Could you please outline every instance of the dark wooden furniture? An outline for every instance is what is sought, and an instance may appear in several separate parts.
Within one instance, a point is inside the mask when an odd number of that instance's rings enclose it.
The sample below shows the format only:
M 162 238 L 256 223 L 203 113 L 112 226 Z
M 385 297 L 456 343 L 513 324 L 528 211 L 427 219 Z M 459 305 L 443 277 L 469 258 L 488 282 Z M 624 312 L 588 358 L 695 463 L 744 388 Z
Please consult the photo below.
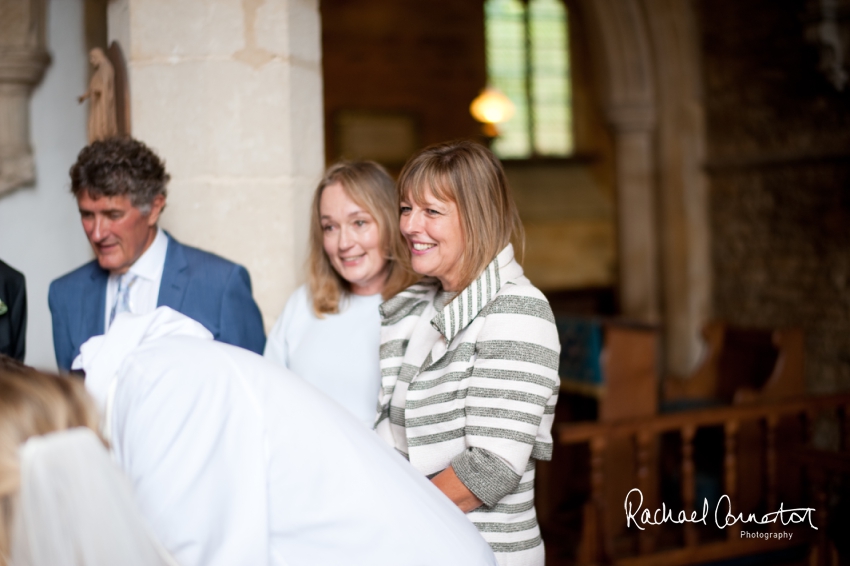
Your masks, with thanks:
M 705 409 L 620 420 L 612 422 L 562 423 L 556 426 L 556 440 L 561 446 L 588 445 L 590 452 L 590 497 L 585 507 L 581 542 L 576 558 L 579 565 L 609 564 L 639 566 L 648 565 L 657 566 L 695 564 L 809 544 L 816 540 L 817 532 L 805 525 L 798 525 L 792 540 L 740 539 L 740 528 L 728 528 L 720 532 L 722 538 L 705 537 L 702 529 L 690 524 L 682 525 L 680 542 L 672 547 L 658 548 L 653 543 L 653 526 L 641 532 L 632 527 L 636 544 L 626 550 L 615 545 L 615 537 L 606 527 L 609 514 L 615 514 L 625 523 L 624 505 L 611 506 L 606 499 L 606 488 L 609 478 L 606 473 L 606 462 L 617 456 L 609 452 L 609 447 L 622 439 L 631 442 L 635 448 L 633 485 L 643 490 L 658 482 L 651 465 L 650 446 L 661 434 L 676 433 L 681 441 L 681 498 L 683 509 L 689 513 L 697 509 L 695 498 L 694 437 L 701 429 L 719 427 L 724 436 L 723 475 L 723 491 L 735 505 L 739 495 L 741 471 L 738 435 L 742 425 L 756 424 L 763 428 L 764 489 L 760 494 L 764 510 L 777 510 L 779 506 L 779 485 L 790 467 L 788 455 L 780 450 L 783 425 L 789 421 L 801 423 L 804 437 L 799 440 L 807 443 L 813 435 L 813 424 L 821 411 L 839 414 L 845 449 L 850 441 L 850 394 L 793 399 Z M 643 506 L 655 510 L 656 504 L 645 502 Z M 786 530 L 791 527 L 772 525 Z M 791 506 L 783 499 L 786 509 Z
M 850 444 L 850 434 L 845 434 L 843 450 L 837 451 L 808 448 L 794 452 L 794 457 L 805 470 L 814 504 L 818 510 L 817 521 L 818 532 L 809 556 L 809 565 L 814 566 L 840 566 L 847 563 L 847 557 L 849 545 L 846 539 L 847 525 L 850 520 L 845 513 L 850 504 Z M 835 513 L 831 504 L 833 499 L 837 499 L 843 513 Z M 843 546 L 844 562 L 839 555 L 837 545 Z M 842 523 L 831 528 L 834 517 Z
M 800 328 L 769 329 L 747 328 L 730 326 L 722 321 L 712 321 L 705 326 L 703 333 L 706 349 L 703 360 L 692 375 L 685 378 L 669 377 L 663 383 L 663 404 L 686 406 L 690 402 L 741 403 L 795 398 L 805 394 L 804 367 L 804 334 Z
M 653 416 L 658 412 L 658 331 L 656 327 L 614 318 L 571 318 L 567 321 L 557 318 L 562 341 L 561 378 L 561 400 L 558 411 L 565 409 L 573 402 L 590 399 L 595 406 L 594 414 L 599 422 L 617 422 L 624 419 Z M 621 508 L 623 499 L 633 485 L 632 479 L 635 472 L 635 447 L 628 439 L 610 439 L 607 448 L 608 458 L 604 464 L 606 480 L 604 495 L 607 507 Z M 553 516 L 555 500 L 562 499 L 558 490 L 551 487 L 556 481 L 554 468 L 568 475 L 575 473 L 573 468 L 566 468 L 556 460 L 555 464 L 542 463 L 538 467 L 538 513 L 543 524 L 548 523 Z M 647 459 L 646 464 L 657 475 L 658 445 L 655 439 L 648 439 L 646 449 L 641 456 Z M 614 515 L 606 517 L 605 531 L 620 533 L 624 528 L 624 522 Z M 647 497 L 658 499 L 655 484 L 646 486 Z M 565 415 L 555 415 L 561 422 Z M 567 360 L 571 354 L 579 359 Z

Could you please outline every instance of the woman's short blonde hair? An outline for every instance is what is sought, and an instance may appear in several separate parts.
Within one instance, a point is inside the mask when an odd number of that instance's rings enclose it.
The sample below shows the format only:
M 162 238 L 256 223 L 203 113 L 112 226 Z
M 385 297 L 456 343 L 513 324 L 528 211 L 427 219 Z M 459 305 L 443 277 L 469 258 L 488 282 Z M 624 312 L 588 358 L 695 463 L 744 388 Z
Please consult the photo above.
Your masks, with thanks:
M 10 362 L 0 354 L 0 565 L 6 566 L 10 549 L 10 538 L 15 504 L 20 487 L 19 448 L 28 438 L 77 427 L 87 427 L 98 433 L 98 420 L 97 412 L 81 381 L 72 377 L 51 376 Z
M 521 250 L 524 244 L 523 227 L 501 163 L 490 150 L 479 144 L 463 140 L 432 145 L 415 154 L 403 167 L 398 184 L 399 198 L 422 205 L 428 189 L 437 200 L 456 203 L 460 215 L 464 241 L 463 254 L 460 261 L 459 291 L 464 289 L 476 279 L 486 267 L 513 239 Z
M 382 297 L 388 299 L 413 283 L 419 277 L 409 268 L 409 255 L 399 230 L 399 211 L 397 191 L 393 180 L 382 166 L 372 161 L 338 162 L 330 167 L 316 189 L 313 201 L 310 226 L 309 284 L 314 310 L 317 315 L 338 313 L 340 301 L 351 292 L 351 285 L 336 272 L 325 252 L 323 244 L 324 236 L 321 223 L 321 197 L 325 188 L 339 182 L 347 194 L 357 205 L 363 207 L 376 221 L 387 263 L 387 277 Z

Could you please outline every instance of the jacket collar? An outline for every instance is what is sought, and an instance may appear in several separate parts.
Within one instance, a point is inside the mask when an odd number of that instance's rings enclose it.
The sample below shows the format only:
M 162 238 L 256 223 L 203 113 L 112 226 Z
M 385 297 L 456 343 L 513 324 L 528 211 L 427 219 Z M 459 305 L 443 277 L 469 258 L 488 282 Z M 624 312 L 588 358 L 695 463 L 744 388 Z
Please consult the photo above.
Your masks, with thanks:
M 93 336 L 104 334 L 106 290 L 109 272 L 100 267 L 96 259 L 91 262 L 90 278 L 93 282 L 93 292 L 84 293 L 82 300 L 82 312 L 84 316 L 79 317 L 79 336 L 87 338 Z M 74 345 L 79 348 L 81 343 Z
M 431 321 L 431 325 L 445 337 L 447 344 L 451 342 L 456 335 L 470 324 L 486 305 L 490 303 L 505 284 L 523 274 L 522 268 L 515 260 L 512 244 L 508 244 L 471 284 L 458 294 L 448 303 L 443 307 Z
M 161 280 L 157 306 L 167 306 L 179 311 L 181 307 L 188 283 L 189 275 L 187 271 L 188 264 L 183 250 L 183 246 L 166 232 L 168 239 L 168 244 L 165 262 Z
M 156 282 L 160 280 L 163 272 L 170 238 L 166 234 L 161 228 L 157 227 L 156 235 L 152 243 L 130 267 L 128 272 L 136 275 L 150 282 Z

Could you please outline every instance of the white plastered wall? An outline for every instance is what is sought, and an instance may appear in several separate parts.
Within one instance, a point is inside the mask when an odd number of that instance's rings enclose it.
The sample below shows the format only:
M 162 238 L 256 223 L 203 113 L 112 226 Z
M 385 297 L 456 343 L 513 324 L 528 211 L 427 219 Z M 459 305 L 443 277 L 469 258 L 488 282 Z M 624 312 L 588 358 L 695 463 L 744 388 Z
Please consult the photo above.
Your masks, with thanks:
M 83 0 L 48 0 L 47 5 L 47 44 L 52 60 L 31 98 L 30 117 L 31 136 L 36 166 L 36 184 L 0 197 L 0 259 L 26 275 L 29 307 L 26 363 L 44 369 L 56 369 L 52 340 L 52 327 L 47 302 L 47 294 L 50 281 L 92 259 L 91 251 L 79 223 L 79 215 L 69 189 L 70 183 L 68 171 L 80 149 L 86 144 L 86 106 L 78 104 L 76 98 L 86 90 L 87 60 L 84 41 Z

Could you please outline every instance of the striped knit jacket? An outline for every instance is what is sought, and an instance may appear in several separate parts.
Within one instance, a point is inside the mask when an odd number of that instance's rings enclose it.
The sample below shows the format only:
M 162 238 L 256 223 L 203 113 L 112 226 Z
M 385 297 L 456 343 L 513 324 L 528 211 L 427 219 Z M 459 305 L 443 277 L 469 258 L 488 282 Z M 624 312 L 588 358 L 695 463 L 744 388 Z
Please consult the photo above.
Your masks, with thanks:
M 543 294 L 528 281 L 508 244 L 474 282 L 455 297 L 442 291 L 438 280 L 426 279 L 381 305 L 382 320 L 381 357 L 382 385 L 376 427 L 378 434 L 409 459 L 413 466 L 431 478 L 451 465 L 461 481 L 485 504 L 468 515 L 492 547 L 501 565 L 543 565 L 543 548 L 533 503 L 534 460 L 550 460 L 552 451 L 551 431 L 559 383 L 558 368 L 560 345 L 551 308 Z

